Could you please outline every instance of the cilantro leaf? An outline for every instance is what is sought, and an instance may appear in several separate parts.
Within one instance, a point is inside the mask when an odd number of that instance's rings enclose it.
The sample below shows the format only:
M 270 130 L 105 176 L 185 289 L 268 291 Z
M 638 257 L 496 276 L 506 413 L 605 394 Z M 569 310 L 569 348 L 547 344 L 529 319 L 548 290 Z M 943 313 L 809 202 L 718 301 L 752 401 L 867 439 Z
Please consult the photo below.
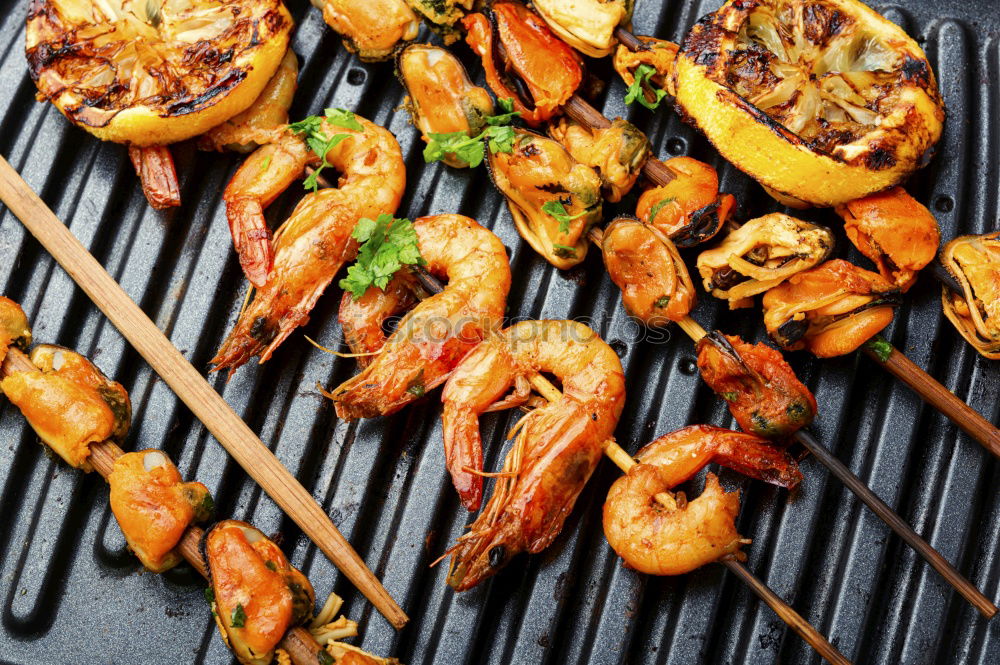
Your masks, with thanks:
M 324 116 L 310 116 L 298 122 L 289 124 L 289 129 L 297 134 L 302 135 L 307 145 L 322 161 L 321 165 L 310 174 L 304 181 L 304 187 L 314 192 L 318 190 L 320 173 L 330 165 L 326 158 L 327 153 L 351 134 L 336 134 L 329 138 L 323 131 L 324 117 L 327 124 L 363 132 L 363 128 L 352 112 L 342 109 L 335 109 L 331 108 L 325 110 Z
M 588 212 L 586 209 L 575 215 L 570 215 L 561 201 L 556 200 L 545 203 L 542 207 L 542 211 L 548 214 L 554 218 L 559 222 L 559 232 L 564 233 L 569 233 L 569 222 L 583 216 Z
M 387 214 L 381 214 L 376 221 L 363 217 L 356 225 L 351 235 L 361 243 L 356 262 L 348 268 L 347 276 L 338 283 L 341 288 L 352 293 L 353 299 L 358 300 L 372 285 L 384 290 L 393 276 L 404 265 L 421 265 L 425 263 L 419 252 L 416 233 L 409 219 L 397 219 Z
M 650 210 L 649 217 L 649 222 L 651 223 L 664 206 L 674 201 L 676 197 L 670 197 L 663 199 L 654 204 Z
M 512 153 L 514 140 L 516 136 L 513 127 L 509 126 L 513 118 L 521 116 L 520 112 L 510 110 L 513 106 L 511 100 L 500 100 L 501 107 L 507 112 L 499 115 L 485 117 L 486 127 L 478 135 L 470 136 L 465 132 L 435 133 L 428 133 L 428 142 L 423 151 L 423 156 L 426 163 L 443 160 L 447 154 L 452 154 L 471 168 L 477 167 L 485 158 L 485 143 L 493 153 L 501 152 Z
M 568 259 L 571 258 L 576 258 L 577 255 L 574 247 L 553 243 L 554 253 L 557 257 Z
M 498 98 L 498 104 L 504 112 L 509 114 L 514 112 L 514 102 L 512 98 Z
M 230 624 L 232 628 L 241 628 L 245 627 L 246 615 L 243 605 L 238 603 L 231 613 Z
M 648 109 L 655 110 L 667 94 L 665 91 L 653 85 L 650 78 L 657 73 L 654 67 L 646 64 L 642 64 L 637 67 L 634 75 L 634 79 L 628 90 L 624 100 L 627 105 L 631 105 L 635 101 L 639 101 L 639 103 Z M 644 83 L 655 94 L 655 102 L 650 102 L 646 97 L 644 89 Z
M 207 603 L 211 606 L 215 601 L 215 596 L 214 591 L 212 587 L 206 587 L 204 590 L 204 596 Z
M 327 108 L 324 113 L 326 119 L 328 123 L 339 127 L 356 131 L 363 132 L 364 128 L 357 120 L 354 113 L 345 109 L 333 108 Z
M 893 346 L 879 334 L 866 343 L 866 346 L 873 351 L 880 361 L 884 363 L 887 362 L 893 351 Z
M 668 295 L 664 295 L 659 298 L 654 302 L 654 306 L 658 308 L 666 307 L 670 304 L 671 296 Z
M 422 397 L 426 394 L 426 390 L 424 382 L 424 370 L 422 367 L 416 376 L 408 384 L 406 392 L 418 398 Z

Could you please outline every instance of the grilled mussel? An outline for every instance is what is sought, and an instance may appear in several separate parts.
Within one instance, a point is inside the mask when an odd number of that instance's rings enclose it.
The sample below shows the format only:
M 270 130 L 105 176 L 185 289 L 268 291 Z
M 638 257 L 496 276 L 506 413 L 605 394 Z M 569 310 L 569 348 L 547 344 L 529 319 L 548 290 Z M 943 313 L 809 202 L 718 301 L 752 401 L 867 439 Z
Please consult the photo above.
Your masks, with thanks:
M 946 286 L 942 287 L 942 303 L 945 314 L 963 337 L 985 358 L 1000 359 L 1000 231 L 986 234 L 961 236 L 946 244 L 940 255 L 940 262 L 961 289 L 961 294 Z
M 711 166 L 690 157 L 676 157 L 666 161 L 667 167 L 677 175 L 668 185 L 650 188 L 642 194 L 637 205 L 636 216 L 655 227 L 670 238 L 679 248 L 687 248 L 710 240 L 722 229 L 735 207 L 735 198 L 730 194 L 720 194 L 717 172 Z
M 861 253 L 876 263 L 879 273 L 894 283 L 905 293 L 916 280 L 917 273 L 935 258 L 940 240 L 940 232 L 936 220 L 927 208 L 914 199 L 902 187 L 895 187 L 887 191 L 874 194 L 837 206 L 836 211 L 844 220 L 845 230 L 849 238 Z
M 583 79 L 583 66 L 581 57 L 569 46 L 554 35 L 543 20 L 518 2 L 496 2 L 482 13 L 468 14 L 462 23 L 468 31 L 466 38 L 469 45 L 482 59 L 488 85 L 499 98 L 511 98 L 522 119 L 533 127 L 537 127 L 559 113 L 561 108 L 576 91 Z
M 610 54 L 615 44 L 614 30 L 619 26 L 627 26 L 630 22 L 635 0 L 577 0 L 573 3 L 562 0 L 533 0 L 533 7 L 559 37 L 571 46 L 590 57 L 601 58 Z
M 110 505 L 129 546 L 145 567 L 152 572 L 161 573 L 180 563 L 182 557 L 175 549 L 190 523 L 206 521 L 211 515 L 214 504 L 209 490 L 200 482 L 183 482 L 179 471 L 166 454 L 156 449 L 123 454 L 115 461 L 112 471 L 107 478 L 110 488 Z
M 895 309 L 901 302 L 899 289 L 879 274 L 865 270 L 843 260 L 835 259 L 793 276 L 764 295 L 763 301 L 765 325 L 772 339 L 783 348 L 791 350 L 806 349 L 819 357 L 832 357 L 850 353 L 879 332 L 891 322 Z
M 750 306 L 752 297 L 776 286 L 793 275 L 817 265 L 825 260 L 834 246 L 834 238 L 829 229 L 779 213 L 772 213 L 749 221 L 742 226 L 730 232 L 718 246 L 701 253 L 697 260 L 697 267 L 706 290 L 716 297 L 728 300 L 731 309 Z
M 30 353 L 31 362 L 42 371 L 15 372 L 2 380 L 0 388 L 12 403 L 19 408 L 41 440 L 73 467 L 88 471 L 92 468 L 88 461 L 91 444 L 106 440 L 122 441 L 127 434 L 131 421 L 131 405 L 127 392 L 120 384 L 109 379 L 85 357 L 73 351 L 54 345 L 39 345 Z
M 322 11 L 326 23 L 343 37 L 344 45 L 347 50 L 357 54 L 362 61 L 379 61 L 389 59 L 399 43 L 415 39 L 419 33 L 420 21 L 404 0 L 365 0 L 361 2 L 354 0 L 311 0 L 312 4 Z
M 290 564 L 280 548 L 252 525 L 237 520 L 227 520 L 215 524 L 205 535 L 202 542 L 204 559 L 208 563 L 213 613 L 223 639 L 242 665 L 266 665 L 271 662 L 276 647 L 288 629 L 305 622 L 311 615 L 315 600 L 313 588 L 307 578 Z
M 523 129 L 514 129 L 513 149 L 510 153 L 488 151 L 488 168 L 493 183 L 505 197 L 517 228 L 523 238 L 550 263 L 560 269 L 568 269 L 583 261 L 588 250 L 587 231 L 602 218 L 601 180 L 593 169 L 576 161 L 559 142 Z
M 817 412 L 817 402 L 806 386 L 799 381 L 794 372 L 778 351 L 762 343 L 750 344 L 739 338 L 712 331 L 697 343 L 698 365 L 702 377 L 712 390 L 726 401 L 733 416 L 744 431 L 766 437 L 783 439 L 811 423 Z
M 609 127 L 592 130 L 574 120 L 564 117 L 549 127 L 549 135 L 563 145 L 576 160 L 593 168 L 601 178 L 604 197 L 608 202 L 617 202 L 630 191 L 641 173 L 642 168 L 650 154 L 650 145 L 646 136 L 632 124 L 619 118 L 614 120 Z
M 0 363 L 2 363 L 10 346 L 16 347 L 23 351 L 27 350 L 32 338 L 30 325 L 24 312 L 20 305 L 14 301 L 0 295 Z
M 685 265 L 673 243 L 656 228 L 631 217 L 618 217 L 605 230 L 602 243 L 603 257 L 608 272 L 615 284 L 621 289 L 623 305 L 630 314 L 650 327 L 663 327 L 688 315 L 696 300 L 695 288 Z
M 623 80 L 626 86 L 631 87 L 638 75 L 640 78 L 640 85 L 647 104 L 655 105 L 665 93 L 673 97 L 673 68 L 679 49 L 679 44 L 647 36 L 638 36 L 644 48 L 634 51 L 622 44 L 618 45 L 613 60 L 614 69 Z
M 404 48 L 397 57 L 397 74 L 408 94 L 404 103 L 415 125 L 420 131 L 425 141 L 429 141 L 429 134 L 463 132 L 471 137 L 479 134 L 486 124 L 486 118 L 493 115 L 494 107 L 492 99 L 486 90 L 473 84 L 461 62 L 447 50 L 441 47 L 427 44 L 414 44 Z M 453 167 L 464 168 L 469 164 L 450 152 L 442 161 Z

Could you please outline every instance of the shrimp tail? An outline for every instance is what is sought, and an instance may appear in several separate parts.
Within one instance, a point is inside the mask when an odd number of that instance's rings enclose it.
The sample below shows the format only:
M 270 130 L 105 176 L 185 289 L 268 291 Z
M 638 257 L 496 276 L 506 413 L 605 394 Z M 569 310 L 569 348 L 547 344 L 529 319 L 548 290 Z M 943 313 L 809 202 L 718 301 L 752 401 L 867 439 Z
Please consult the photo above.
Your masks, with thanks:
M 270 232 L 267 228 L 262 206 L 258 200 L 238 199 L 227 202 L 227 215 L 235 249 L 239 257 L 240 264 L 247 279 L 257 288 L 261 288 L 265 285 L 272 270 L 274 258 Z
M 721 465 L 732 469 L 748 477 L 763 481 L 784 488 L 795 488 L 802 480 L 802 475 L 795 460 L 785 451 L 763 441 L 740 437 L 740 441 L 721 445 L 715 454 L 713 460 Z
M 482 476 L 474 471 L 483 469 L 483 455 L 477 415 L 466 409 L 457 408 L 454 403 L 445 403 L 442 419 L 446 426 L 444 432 L 444 444 L 446 456 L 446 465 L 463 505 L 471 512 L 477 510 L 481 505 L 483 490 Z
M 130 158 L 136 171 L 140 178 L 144 193 L 149 203 L 154 209 L 161 210 L 181 205 L 180 188 L 175 167 L 171 153 L 167 146 L 155 146 L 141 147 L 130 145 L 128 149 Z

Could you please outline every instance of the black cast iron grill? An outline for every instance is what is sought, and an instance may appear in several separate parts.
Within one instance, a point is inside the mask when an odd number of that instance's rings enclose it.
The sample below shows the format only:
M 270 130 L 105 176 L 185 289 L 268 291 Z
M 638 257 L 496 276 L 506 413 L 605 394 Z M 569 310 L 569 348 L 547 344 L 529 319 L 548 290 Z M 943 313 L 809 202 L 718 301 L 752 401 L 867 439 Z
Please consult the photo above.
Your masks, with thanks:
M 618 470 L 602 462 L 558 540 L 540 556 L 518 558 L 490 583 L 458 596 L 445 585 L 446 564 L 428 568 L 469 522 L 444 471 L 437 394 L 391 418 L 343 424 L 313 386 L 337 384 L 355 372 L 354 362 L 321 354 L 302 339 L 303 332 L 329 347 L 342 343 L 336 316 L 340 290 L 331 287 L 306 325 L 263 366 L 244 366 L 228 384 L 216 375 L 216 386 L 315 496 L 412 618 L 409 626 L 396 633 L 237 467 L 6 209 L 0 216 L 0 292 L 23 303 L 39 341 L 63 344 L 87 354 L 131 391 L 136 421 L 126 449 L 162 448 L 176 460 L 185 476 L 207 483 L 217 498 L 218 516 L 240 518 L 283 536 L 285 548 L 323 596 L 333 588 L 347 599 L 346 614 L 361 621 L 364 647 L 411 663 L 657 663 L 814 663 L 819 657 L 720 565 L 674 579 L 648 578 L 623 569 L 602 536 L 599 507 Z M 230 663 L 202 598 L 203 582 L 185 567 L 162 576 L 141 574 L 107 508 L 107 486 L 94 474 L 83 476 L 45 455 L 21 417 L 5 403 L 0 404 L 0 660 L 18 664 Z M 246 286 L 233 253 L 220 194 L 240 158 L 196 153 L 190 144 L 175 147 L 185 205 L 166 215 L 148 209 L 123 147 L 99 142 L 68 124 L 51 105 L 36 103 L 23 56 L 25 2 L 17 2 L 0 17 L 0 150 L 196 366 L 204 368 L 237 314 Z M 803 487 L 792 495 L 723 471 L 723 484 L 744 488 L 740 532 L 754 540 L 747 565 L 858 664 L 1000 663 L 1000 621 L 986 622 L 815 461 L 805 460 Z M 733 424 L 728 412 L 698 379 L 692 345 L 679 331 L 652 339 L 626 317 L 597 252 L 571 273 L 557 273 L 522 242 L 485 172 L 423 165 L 420 138 L 398 107 L 403 94 L 389 64 L 361 65 L 304 0 L 288 2 L 298 25 L 292 46 L 303 63 L 295 119 L 334 105 L 351 109 L 394 131 L 405 151 L 409 183 L 400 215 L 464 212 L 492 228 L 509 248 L 516 277 L 508 307 L 511 318 L 582 318 L 621 353 L 629 383 L 617 440 L 631 452 L 661 433 L 692 423 Z M 799 352 L 791 361 L 820 401 L 815 434 L 993 600 L 1000 596 L 1000 464 L 867 358 L 858 354 L 820 363 Z M 950 113 L 937 158 L 908 188 L 937 215 L 945 238 L 998 228 L 1000 139 L 1000 21 L 995 0 L 901 0 L 899 5 L 877 7 L 918 39 L 933 63 Z M 1000 368 L 971 351 L 941 316 L 937 284 L 924 273 L 888 331 L 893 343 L 993 422 L 997 422 Z M 614 80 L 599 104 L 607 116 L 623 115 L 647 131 L 661 158 L 686 153 L 721 167 L 723 190 L 736 194 L 745 219 L 777 209 L 775 204 L 672 113 L 623 107 L 623 84 Z M 693 22 L 720 2 L 638 0 L 634 31 L 679 40 Z M 732 313 L 705 295 L 693 315 L 704 325 L 760 341 L 764 333 L 759 309 Z M 484 420 L 487 468 L 498 468 L 507 449 L 502 437 L 516 416 L 503 413 Z M 285 218 L 300 195 L 296 185 L 268 213 L 273 222 Z M 840 233 L 836 255 L 869 266 Z M 810 211 L 803 216 L 839 228 L 832 212 Z M 457 48 L 478 81 L 483 75 L 465 47 Z M 594 70 L 613 81 L 605 61 Z M 634 195 L 616 210 L 633 210 Z

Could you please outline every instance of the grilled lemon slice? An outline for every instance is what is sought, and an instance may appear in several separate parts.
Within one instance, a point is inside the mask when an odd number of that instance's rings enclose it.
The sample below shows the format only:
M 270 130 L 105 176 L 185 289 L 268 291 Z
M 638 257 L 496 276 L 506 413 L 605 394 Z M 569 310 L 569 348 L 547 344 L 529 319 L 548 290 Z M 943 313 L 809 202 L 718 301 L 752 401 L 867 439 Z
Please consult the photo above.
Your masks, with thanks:
M 931 68 L 919 46 L 894 24 L 856 0 L 729 0 L 720 10 L 701 19 L 687 36 L 675 70 L 676 101 L 690 120 L 699 127 L 726 158 L 760 182 L 777 199 L 790 205 L 834 206 L 895 185 L 927 162 L 940 135 L 945 112 Z
M 205 132 L 250 107 L 275 72 L 287 48 L 292 19 L 280 0 L 32 0 L 28 11 L 26 48 L 29 70 L 39 90 L 39 98 L 50 100 L 67 118 L 99 138 L 141 146 L 162 145 L 187 139 Z

